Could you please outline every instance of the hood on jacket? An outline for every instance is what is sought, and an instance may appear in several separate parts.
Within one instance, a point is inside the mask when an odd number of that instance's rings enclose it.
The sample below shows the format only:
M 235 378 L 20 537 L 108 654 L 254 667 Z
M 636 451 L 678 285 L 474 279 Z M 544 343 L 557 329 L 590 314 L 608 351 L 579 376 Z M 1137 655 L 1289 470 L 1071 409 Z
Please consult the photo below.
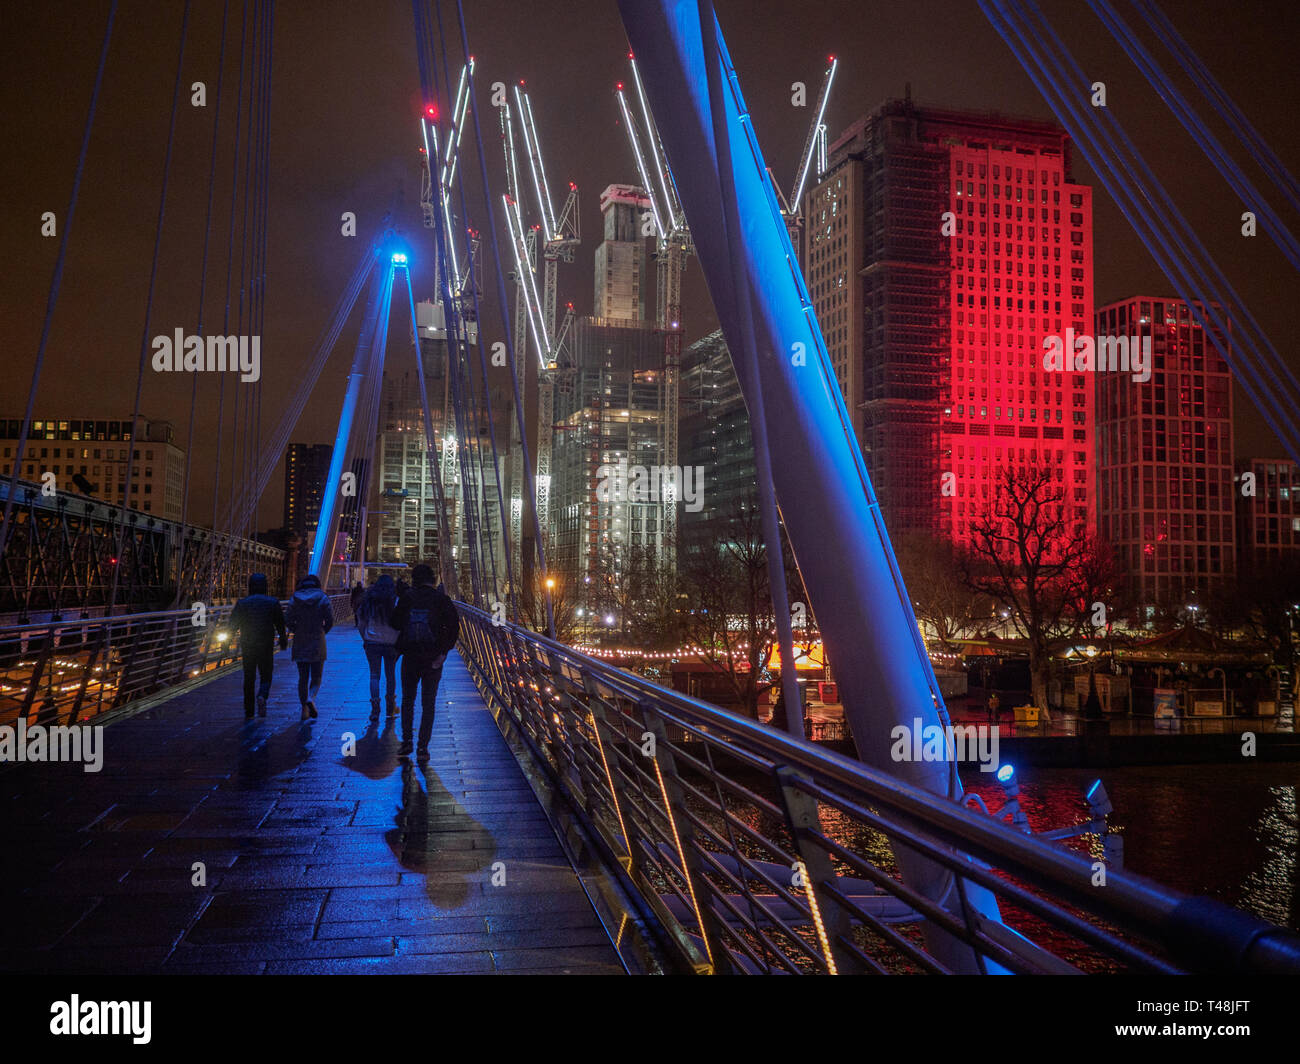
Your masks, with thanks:
M 321 589 L 313 587 L 308 587 L 304 588 L 299 588 L 292 596 L 291 602 L 306 605 L 316 604 L 328 600 L 327 597 Z

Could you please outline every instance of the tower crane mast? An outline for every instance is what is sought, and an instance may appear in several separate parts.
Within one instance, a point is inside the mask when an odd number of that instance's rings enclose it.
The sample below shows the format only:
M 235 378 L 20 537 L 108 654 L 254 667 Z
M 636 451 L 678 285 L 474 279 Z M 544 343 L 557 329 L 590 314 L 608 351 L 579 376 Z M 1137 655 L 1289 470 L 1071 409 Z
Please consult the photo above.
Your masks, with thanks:
M 617 85 L 617 96 L 640 177 L 650 202 L 656 230 L 656 323 L 664 338 L 663 382 L 660 407 L 661 463 L 676 472 L 678 465 L 678 419 L 682 338 L 681 319 L 681 281 L 687 257 L 694 251 L 691 235 L 648 103 L 633 52 L 628 54 L 641 118 L 640 130 L 629 107 L 623 83 Z M 671 569 L 675 555 L 677 535 L 677 504 L 681 487 L 673 479 L 671 495 L 664 509 L 664 553 Z
M 516 304 L 516 349 L 524 349 L 524 318 L 531 324 L 537 358 L 536 371 L 538 402 L 538 433 L 535 474 L 537 519 L 543 535 L 549 535 L 551 467 L 554 415 L 555 373 L 562 368 L 562 349 L 572 318 L 571 311 L 557 331 L 558 262 L 571 262 L 581 238 L 577 186 L 572 182 L 559 216 L 555 214 L 539 136 L 524 81 L 514 88 L 514 107 L 525 152 L 540 224 L 524 231 L 524 195 L 514 137 L 514 119 L 509 106 L 501 108 L 502 134 L 507 176 L 507 221 L 516 250 L 517 277 L 519 286 Z M 544 275 L 540 292 L 536 286 L 535 269 L 540 252 Z

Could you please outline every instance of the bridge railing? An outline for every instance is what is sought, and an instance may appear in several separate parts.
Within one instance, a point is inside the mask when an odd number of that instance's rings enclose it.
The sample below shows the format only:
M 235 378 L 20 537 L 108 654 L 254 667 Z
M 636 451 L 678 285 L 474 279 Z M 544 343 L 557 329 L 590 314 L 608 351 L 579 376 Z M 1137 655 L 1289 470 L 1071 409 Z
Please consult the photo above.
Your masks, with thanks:
M 461 603 L 461 650 L 482 693 L 507 729 L 515 730 L 587 827 L 611 868 L 620 867 L 670 948 L 689 969 L 716 973 L 945 972 L 949 966 L 927 946 L 937 928 L 972 947 L 986 965 L 1023 973 L 1228 971 L 1300 973 L 1300 938 L 1223 904 L 1184 895 L 1138 876 L 1100 868 L 1079 852 L 1025 835 L 1006 824 L 774 729 L 652 683 Z M 920 895 L 904 884 L 893 861 L 894 845 L 924 854 L 945 869 L 948 905 Z M 988 920 L 962 901 L 970 884 L 979 884 L 996 894 L 1005 923 Z
M 21 718 L 31 725 L 69 725 L 88 722 L 126 708 L 143 699 L 156 697 L 237 665 L 240 653 L 237 636 L 226 628 L 233 606 L 207 607 L 203 624 L 194 624 L 195 614 L 189 609 L 0 627 L 0 725 L 13 724 Z M 336 622 L 351 614 L 347 594 L 330 596 Z

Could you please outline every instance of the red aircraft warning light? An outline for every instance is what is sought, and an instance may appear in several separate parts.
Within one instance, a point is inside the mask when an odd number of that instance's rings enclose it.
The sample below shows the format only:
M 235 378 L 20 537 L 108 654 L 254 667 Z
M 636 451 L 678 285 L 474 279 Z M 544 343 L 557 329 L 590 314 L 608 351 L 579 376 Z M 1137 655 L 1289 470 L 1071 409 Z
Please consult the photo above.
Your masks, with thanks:
M 425 117 L 431 120 L 437 120 L 437 109 L 435 104 L 430 103 L 424 108 Z

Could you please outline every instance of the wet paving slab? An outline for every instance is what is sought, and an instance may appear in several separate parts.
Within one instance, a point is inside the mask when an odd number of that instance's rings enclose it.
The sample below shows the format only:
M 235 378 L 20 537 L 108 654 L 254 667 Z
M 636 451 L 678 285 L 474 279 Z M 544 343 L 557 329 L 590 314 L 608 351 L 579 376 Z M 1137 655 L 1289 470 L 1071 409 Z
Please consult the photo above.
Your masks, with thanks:
M 442 678 L 429 762 L 399 758 L 400 723 L 386 716 L 371 725 L 366 663 L 355 628 L 346 623 L 331 633 L 317 720 L 300 722 L 295 670 L 286 654 L 278 654 L 268 717 L 243 720 L 240 676 L 233 673 L 105 728 L 103 771 L 87 774 L 79 764 L 11 764 L 0 770 L 0 902 L 11 917 L 0 937 L 0 970 L 69 973 L 283 974 L 528 973 L 622 974 L 623 968 L 528 784 L 457 654 L 450 655 Z

